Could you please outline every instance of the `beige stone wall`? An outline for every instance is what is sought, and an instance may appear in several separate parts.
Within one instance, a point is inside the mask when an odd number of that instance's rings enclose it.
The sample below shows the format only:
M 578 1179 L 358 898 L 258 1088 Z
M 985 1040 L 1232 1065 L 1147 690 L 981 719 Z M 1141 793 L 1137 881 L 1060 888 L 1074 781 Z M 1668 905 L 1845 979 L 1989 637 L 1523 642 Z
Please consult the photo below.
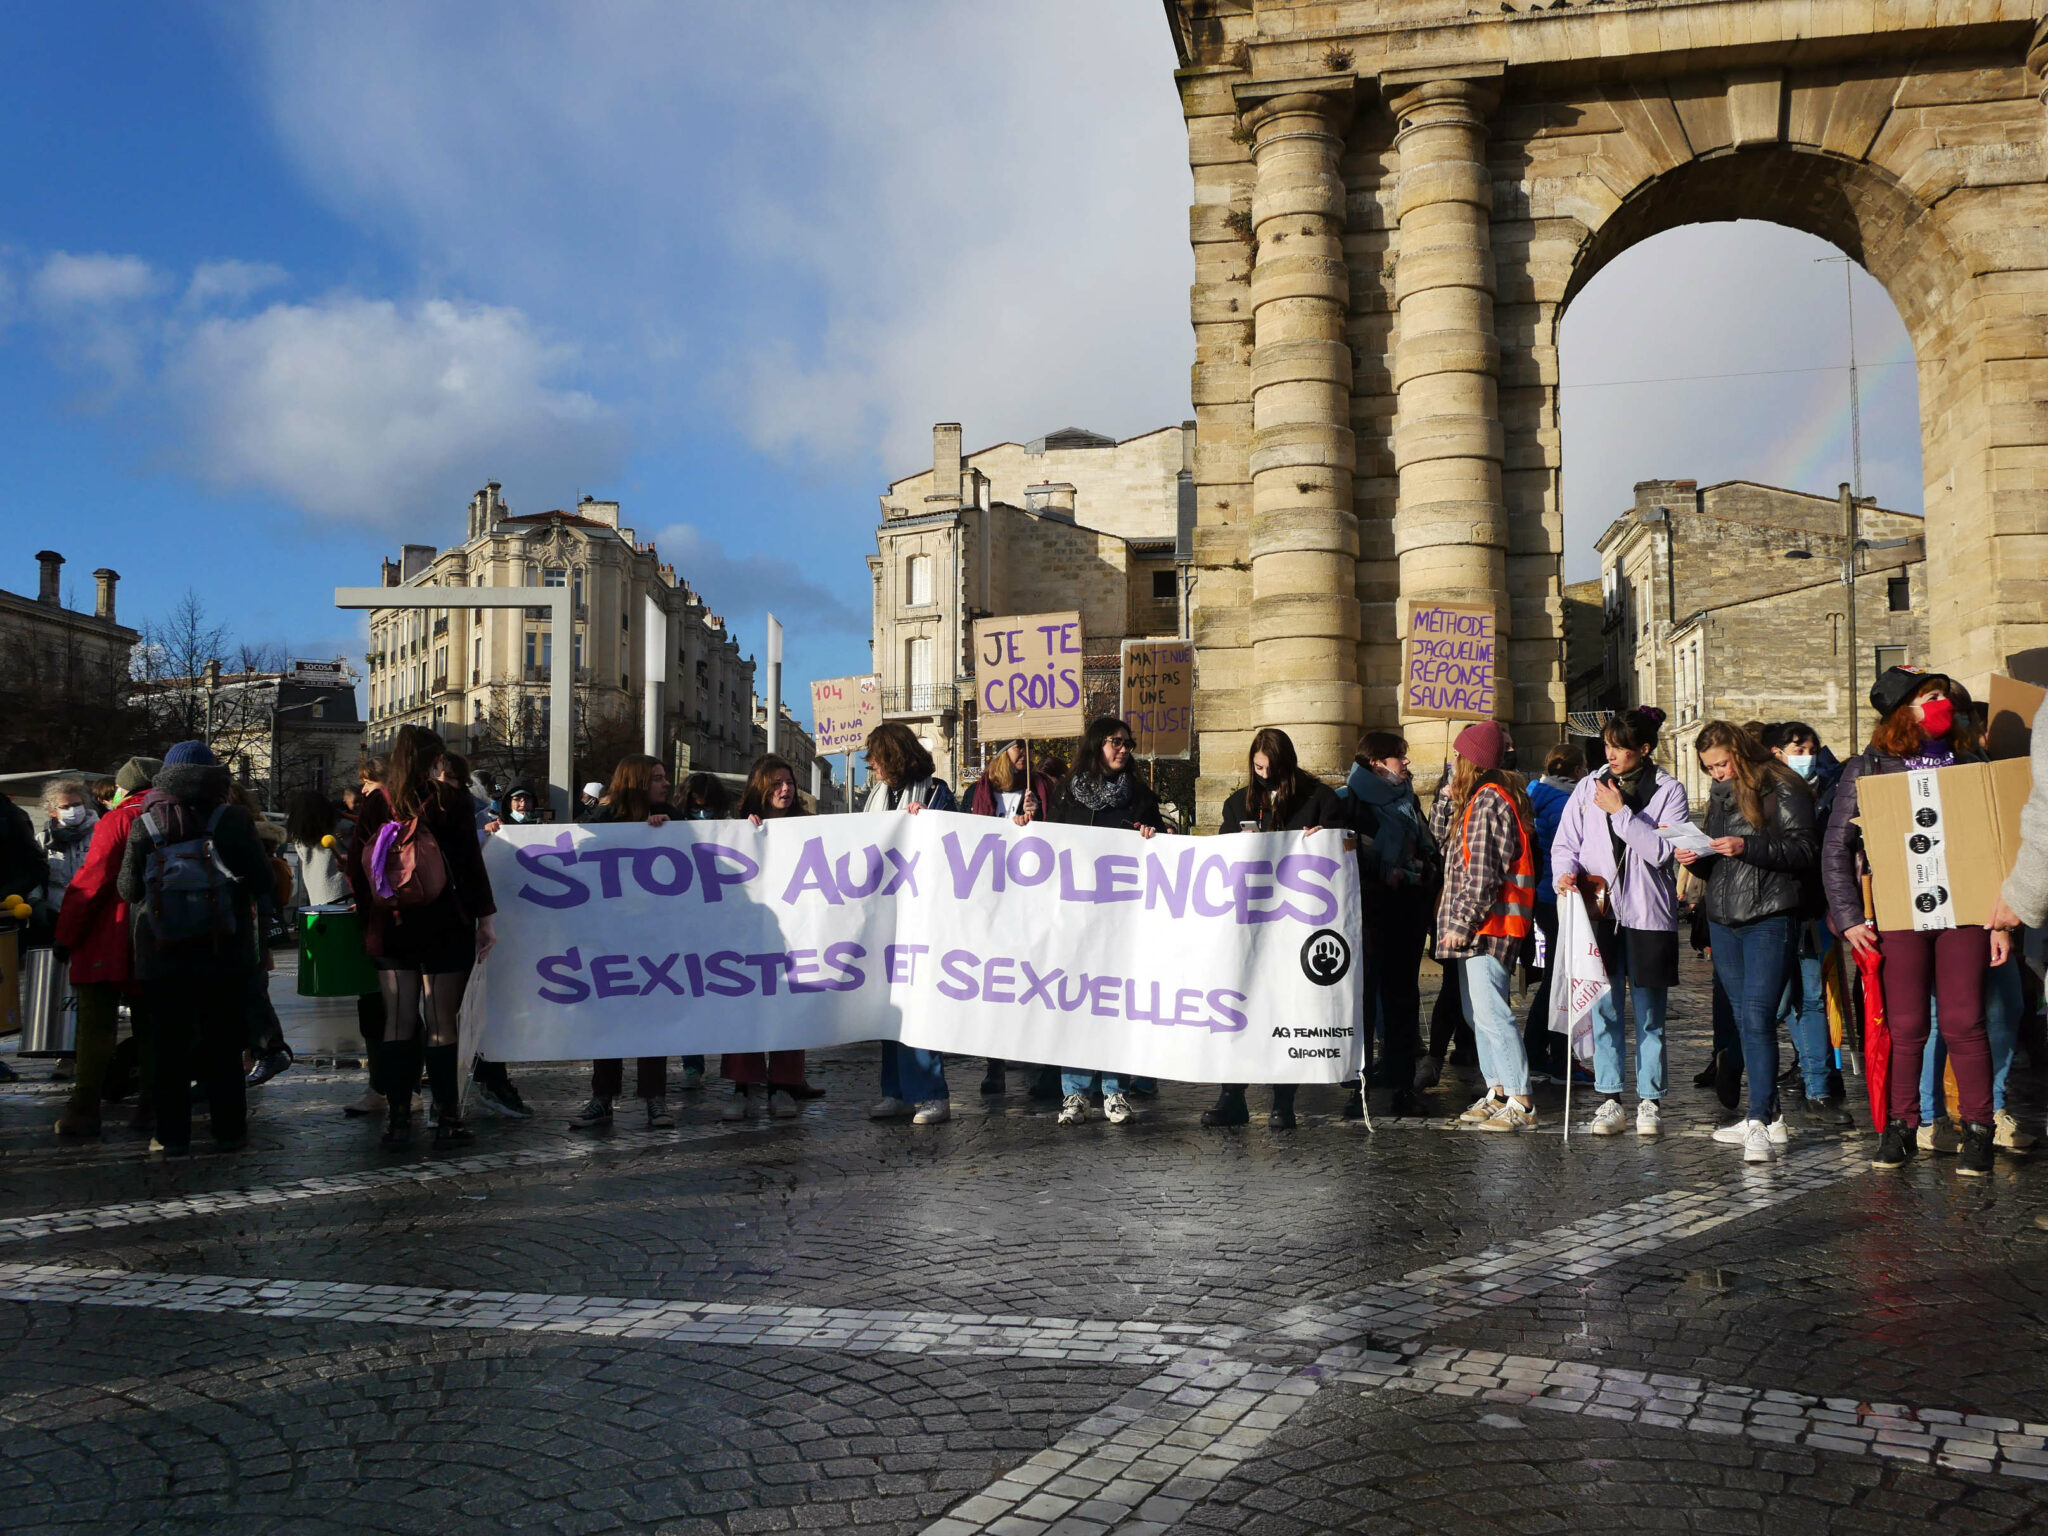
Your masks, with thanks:
M 1991 670 L 2023 669 L 2048 636 L 2048 167 L 2036 6 L 2019 0 L 1893 0 L 1880 6 L 1762 0 L 1491 11 L 1431 0 L 1177 0 L 1171 6 L 1193 181 L 1196 470 L 1200 523 L 1192 627 L 1198 646 L 1196 717 L 1207 761 L 1235 761 L 1247 731 L 1263 722 L 1328 736 L 1328 703 L 1356 684 L 1346 730 L 1382 720 L 1402 603 L 1485 587 L 1502 612 L 1513 719 L 1525 738 L 1556 733 L 1563 711 L 1556 325 L 1574 293 L 1622 249 L 1683 222 L 1744 217 L 1780 221 L 1834 242 L 1886 284 L 1913 338 L 1919 365 L 1927 510 L 1929 659 L 1978 685 Z M 1288 93 L 1322 98 L 1327 119 L 1349 118 L 1340 155 L 1345 358 L 1316 365 L 1349 380 L 1323 426 L 1349 439 L 1357 642 L 1344 668 L 1260 641 L 1257 542 L 1258 269 L 1267 263 L 1261 123 Z M 1312 605 L 1343 585 L 1296 559 L 1290 595 Z M 1200 789 L 1204 820 L 1229 786 L 1219 777 Z M 1301 353 L 1277 363 L 1305 382 Z M 1338 692 L 1298 693 L 1320 676 Z

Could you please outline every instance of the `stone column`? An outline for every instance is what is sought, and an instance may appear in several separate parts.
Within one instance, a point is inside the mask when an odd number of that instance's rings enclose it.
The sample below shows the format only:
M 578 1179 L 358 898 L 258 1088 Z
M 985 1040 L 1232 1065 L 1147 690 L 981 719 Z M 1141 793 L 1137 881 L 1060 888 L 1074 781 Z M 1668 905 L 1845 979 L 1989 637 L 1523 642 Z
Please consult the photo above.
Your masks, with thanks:
M 1357 527 L 1353 503 L 1354 446 L 1349 422 L 1352 360 L 1345 336 L 1350 285 L 1344 252 L 1345 190 L 1339 164 L 1351 106 L 1349 81 L 1274 96 L 1248 111 L 1257 172 L 1251 215 L 1255 252 L 1250 285 L 1253 310 L 1250 570 L 1253 726 L 1278 725 L 1291 734 L 1303 768 L 1320 775 L 1341 776 L 1351 760 L 1362 717 L 1356 653 L 1361 624 L 1356 593 Z
M 1501 483 L 1503 436 L 1497 397 L 1499 354 L 1493 315 L 1495 276 L 1490 240 L 1491 182 L 1485 159 L 1486 119 L 1498 96 L 1498 78 L 1388 78 L 1383 83 L 1398 124 L 1398 243 L 1394 285 L 1397 313 L 1393 376 L 1397 397 L 1395 460 L 1399 483 L 1394 533 L 1400 572 L 1398 619 L 1404 634 L 1411 605 L 1425 599 L 1491 607 L 1502 640 L 1508 635 L 1507 534 Z M 1437 721 L 1418 721 L 1409 729 L 1419 768 L 1439 761 L 1434 744 L 1445 732 Z M 1497 718 L 1512 719 L 1503 645 L 1498 651 Z

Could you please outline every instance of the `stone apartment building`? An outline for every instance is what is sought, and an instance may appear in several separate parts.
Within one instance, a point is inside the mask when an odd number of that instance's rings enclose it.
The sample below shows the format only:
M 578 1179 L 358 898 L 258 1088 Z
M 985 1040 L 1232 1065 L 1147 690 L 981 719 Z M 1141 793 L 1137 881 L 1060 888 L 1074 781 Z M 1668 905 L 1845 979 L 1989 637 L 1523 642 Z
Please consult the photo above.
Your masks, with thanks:
M 153 677 L 137 685 L 134 701 L 148 714 L 160 739 L 202 738 L 266 809 L 286 813 L 296 793 L 309 788 L 332 794 L 351 783 L 364 746 L 364 725 L 358 713 L 356 686 L 360 678 L 344 659 L 294 660 L 277 670 L 224 671 L 215 660 L 194 675 Z
M 63 554 L 47 550 L 38 553 L 39 579 L 35 598 L 0 590 L 0 768 L 30 770 L 85 757 L 97 760 L 121 749 L 118 729 L 103 743 L 90 727 L 94 718 L 111 720 L 127 692 L 131 655 L 140 635 L 115 619 L 116 571 L 104 568 L 95 571 L 95 603 L 90 613 L 65 607 L 62 594 Z
M 1922 519 L 1864 502 L 1856 507 L 1855 653 L 1851 656 L 1842 565 L 1850 542 L 1839 499 L 1736 480 L 1701 488 L 1692 479 L 1639 482 L 1634 506 L 1599 538 L 1601 657 L 1571 677 L 1573 729 L 1586 731 L 1610 710 L 1650 701 L 1667 712 L 1665 761 L 1696 795 L 1706 790 L 1690 743 L 1702 724 L 1713 718 L 1809 721 L 1839 755 L 1851 750 L 1848 698 L 1854 679 L 1858 735 L 1866 737 L 1872 720 L 1865 695 L 1879 672 L 1898 661 L 1926 661 L 1928 641 L 1927 568 Z M 1571 598 L 1585 588 L 1567 588 L 1567 635 L 1572 633 Z
M 649 597 L 666 617 L 669 647 L 663 758 L 672 761 L 675 743 L 688 743 L 695 766 L 716 771 L 743 772 L 752 759 L 754 662 L 741 654 L 723 619 L 620 519 L 619 503 L 585 497 L 575 508 L 515 516 L 493 481 L 471 498 L 464 542 L 446 549 L 411 543 L 382 568 L 386 587 L 570 586 L 574 593 L 574 623 L 567 663 L 573 667 L 578 754 L 598 743 L 604 756 L 640 748 L 646 670 L 643 629 Z M 456 597 L 446 609 L 377 609 L 370 612 L 369 730 L 372 747 L 382 745 L 405 723 L 428 725 L 478 764 L 506 776 L 543 771 L 551 721 L 547 682 L 555 644 L 542 610 L 464 607 Z
M 884 691 L 884 717 L 908 724 L 932 753 L 941 774 L 957 784 L 978 774 L 982 759 L 974 707 L 971 625 L 984 616 L 1074 610 L 1082 614 L 1087 704 L 1090 713 L 1115 709 L 1123 638 L 1185 634 L 1186 590 L 1177 543 L 1193 451 L 1192 422 L 1122 440 L 1071 427 L 1026 443 L 1004 442 L 963 455 L 959 424 L 936 424 L 932 468 L 892 482 L 882 497 L 876 554 L 868 558 L 873 592 L 873 657 Z

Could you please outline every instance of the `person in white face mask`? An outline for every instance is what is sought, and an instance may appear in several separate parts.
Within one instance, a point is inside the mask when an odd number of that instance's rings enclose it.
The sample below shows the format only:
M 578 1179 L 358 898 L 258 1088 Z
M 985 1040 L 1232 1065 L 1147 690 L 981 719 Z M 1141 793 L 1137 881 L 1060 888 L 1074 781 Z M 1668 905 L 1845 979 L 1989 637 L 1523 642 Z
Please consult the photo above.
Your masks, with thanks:
M 50 781 L 45 787 L 41 803 L 45 818 L 38 837 L 50 870 L 43 898 L 52 914 L 60 907 L 71 878 L 83 863 L 99 815 L 81 779 L 67 778 Z
M 1804 1093 L 1803 1123 L 1806 1129 L 1835 1132 L 1852 1123 L 1846 1112 L 1846 1090 L 1834 1056 L 1824 997 L 1825 969 L 1835 941 L 1825 922 L 1825 906 L 1815 870 L 1800 914 L 1795 956 L 1778 1013 L 1797 1054 L 1797 1079 L 1780 1083 L 1790 1094 Z M 1824 836 L 1842 765 L 1820 741 L 1814 728 L 1801 720 L 1766 726 L 1761 739 L 1775 758 L 1803 780 L 1813 795 L 1817 833 Z

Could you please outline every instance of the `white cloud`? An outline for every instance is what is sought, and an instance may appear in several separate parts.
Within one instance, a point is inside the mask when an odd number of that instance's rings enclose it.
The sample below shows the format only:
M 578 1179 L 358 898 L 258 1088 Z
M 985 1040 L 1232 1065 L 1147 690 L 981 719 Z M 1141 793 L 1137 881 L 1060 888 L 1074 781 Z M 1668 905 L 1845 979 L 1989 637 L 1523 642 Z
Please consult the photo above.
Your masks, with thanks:
M 185 301 L 188 305 L 201 308 L 245 301 L 260 292 L 286 284 L 289 275 L 282 267 L 266 262 L 250 262 L 232 259 L 202 263 L 196 267 L 186 290 Z
M 794 561 L 763 555 L 735 555 L 690 523 L 679 523 L 663 529 L 652 539 L 665 560 L 715 607 L 751 623 L 762 611 L 775 611 L 786 626 L 809 635 L 828 634 L 868 637 L 871 617 L 865 610 L 856 611 L 832 591 L 809 579 Z
M 432 300 L 410 305 L 343 295 L 308 303 L 276 303 L 248 317 L 217 316 L 199 322 L 179 342 L 164 379 L 173 408 L 183 427 L 181 455 L 207 482 L 224 489 L 259 491 L 322 517 L 386 526 L 422 513 L 445 517 L 483 478 L 556 480 L 576 471 L 593 481 L 614 471 L 623 443 L 617 424 L 593 396 L 560 381 L 574 360 L 569 350 L 549 342 L 515 309 Z
M 147 298 L 162 288 L 163 278 L 142 258 L 131 255 L 53 253 L 44 260 L 31 279 L 30 290 L 34 299 L 47 310 L 58 311 L 84 307 L 108 307 Z

